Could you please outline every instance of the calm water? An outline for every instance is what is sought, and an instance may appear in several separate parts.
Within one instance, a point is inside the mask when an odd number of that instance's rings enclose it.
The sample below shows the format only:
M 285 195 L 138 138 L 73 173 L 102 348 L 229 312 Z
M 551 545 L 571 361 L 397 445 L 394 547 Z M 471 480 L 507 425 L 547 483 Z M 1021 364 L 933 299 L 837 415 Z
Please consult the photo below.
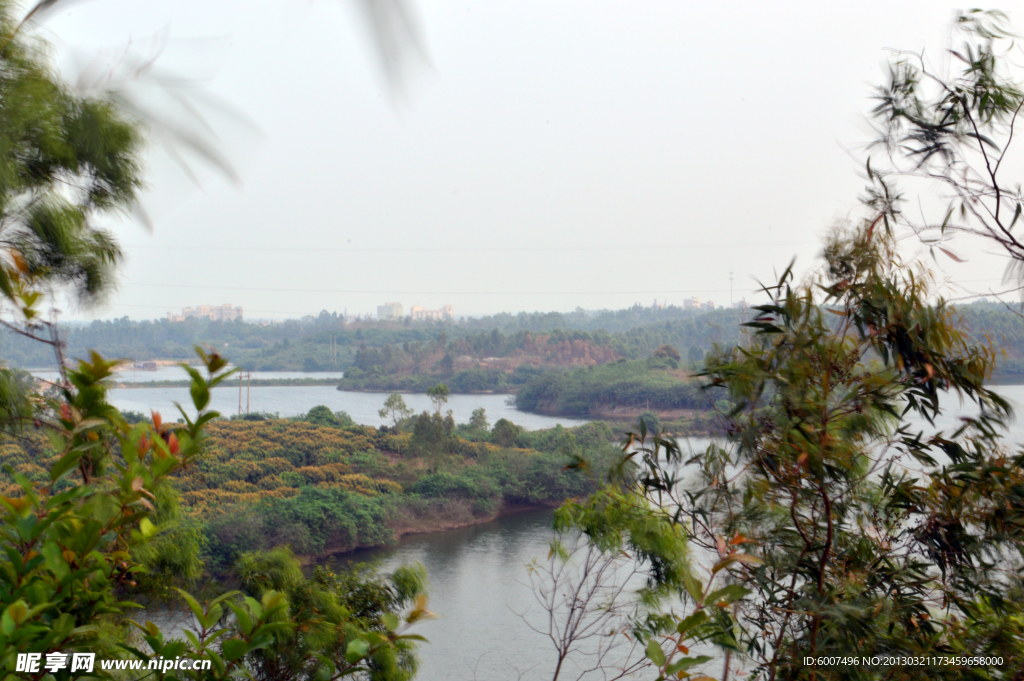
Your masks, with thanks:
M 327 562 L 380 560 L 385 570 L 418 561 L 426 567 L 430 584 L 430 609 L 440 616 L 418 625 L 415 630 L 430 640 L 421 649 L 420 681 L 537 681 L 550 678 L 555 663 L 554 650 L 548 638 L 530 629 L 524 618 L 536 624 L 543 622 L 543 612 L 535 601 L 528 579 L 527 565 L 535 559 L 545 560 L 551 538 L 552 511 L 530 511 L 503 517 L 486 524 L 438 533 L 405 537 L 394 547 L 346 555 Z M 376 413 L 386 394 L 342 393 L 330 387 L 317 388 L 264 388 L 253 390 L 254 408 L 290 414 L 304 411 L 316 404 L 325 404 L 336 410 L 345 409 L 359 422 L 378 424 Z M 504 396 L 453 396 L 450 403 L 458 420 L 465 421 L 473 408 L 485 406 L 492 422 L 502 415 L 533 429 L 559 421 L 568 426 L 572 421 L 532 416 L 504 406 Z M 142 410 L 150 405 L 166 410 L 170 400 L 186 400 L 185 389 L 115 390 L 114 402 L 123 408 Z M 1024 416 L 1024 385 L 1004 385 L 998 389 Z M 1009 425 L 1007 445 L 1024 444 L 1024 418 Z M 218 407 L 226 411 L 237 408 L 237 393 L 220 390 Z M 424 395 L 405 395 L 405 399 L 415 410 L 430 407 Z M 957 424 L 956 410 L 940 418 L 936 426 L 947 430 Z M 682 444 L 698 452 L 708 445 L 707 439 L 695 438 Z M 713 676 L 721 675 L 721 665 L 712 663 L 702 671 Z
M 501 681 L 550 679 L 555 660 L 552 644 L 542 635 L 532 631 L 520 615 L 536 618 L 542 614 L 528 584 L 527 566 L 534 558 L 545 559 L 551 537 L 552 511 L 540 511 L 507 516 L 485 525 L 428 535 L 405 537 L 395 548 L 356 553 L 357 560 L 380 559 L 387 570 L 415 561 L 425 564 L 430 582 L 430 609 L 441 615 L 438 619 L 425 622 L 417 629 L 431 641 L 421 649 L 422 670 L 416 678 L 426 681 L 496 680 Z M 1024 385 L 1003 385 L 998 390 L 1023 416 L 1009 426 L 1006 443 L 1015 447 L 1024 444 Z M 948 429 L 958 424 L 956 412 L 944 415 L 936 422 L 937 428 Z M 682 443 L 685 448 L 701 451 L 710 441 L 696 438 Z M 721 664 L 711 664 L 702 671 L 713 676 L 721 675 Z
M 377 426 L 387 422 L 380 419 L 378 412 L 390 393 L 341 392 L 333 386 L 270 386 L 242 388 L 240 401 L 237 378 L 233 383 L 230 379 L 214 390 L 211 407 L 226 415 L 238 413 L 240 402 L 242 410 L 276 413 L 285 418 L 305 414 L 314 406 L 325 405 L 334 411 L 345 411 L 359 424 Z M 475 409 L 484 407 L 491 425 L 503 417 L 529 430 L 548 428 L 561 424 L 566 427 L 584 424 L 586 420 L 537 415 L 519 411 L 507 405 L 508 395 L 451 395 L 447 404 L 458 423 L 466 423 Z M 135 411 L 147 414 L 153 409 L 166 416 L 178 413 L 175 401 L 189 408 L 191 401 L 187 387 L 114 388 L 109 393 L 112 404 L 122 410 Z M 166 366 L 153 371 L 119 371 L 115 380 L 145 382 L 187 379 L 187 373 L 178 366 Z M 252 374 L 252 378 L 269 379 L 314 378 L 342 378 L 343 372 L 315 372 L 266 371 Z M 432 404 L 425 394 L 403 394 L 404 401 L 415 411 L 433 411 Z M 54 381 L 56 371 L 32 370 L 34 376 Z
M 406 537 L 393 549 L 349 553 L 337 562 L 381 560 L 386 570 L 417 561 L 427 568 L 430 590 L 429 609 L 439 616 L 416 625 L 414 630 L 430 640 L 420 648 L 421 666 L 417 681 L 538 681 L 551 678 L 556 662 L 555 649 L 547 636 L 531 629 L 529 624 L 544 629 L 547 615 L 534 598 L 526 566 L 535 559 L 544 563 L 549 550 L 553 514 L 552 510 L 515 513 L 486 524 L 439 533 Z M 579 672 L 574 663 L 577 658 L 571 656 L 563 666 L 562 678 L 575 680 Z M 635 578 L 630 583 L 639 588 L 643 580 Z
M 325 405 L 334 411 L 346 411 L 357 423 L 376 426 L 382 423 L 378 413 L 390 393 L 339 392 L 334 386 L 274 386 L 270 387 L 251 387 L 249 397 L 249 410 L 276 413 L 283 417 L 301 415 L 318 405 Z M 507 395 L 451 395 L 445 408 L 451 408 L 457 423 L 467 423 L 474 409 L 483 407 L 492 426 L 499 418 L 506 418 L 529 430 L 548 428 L 561 424 L 566 427 L 587 423 L 583 420 L 535 415 L 520 411 L 506 404 Z M 174 405 L 175 400 L 186 407 L 191 405 L 188 388 L 134 388 L 114 389 L 110 391 L 111 402 L 120 409 L 149 413 L 151 408 L 165 415 L 178 413 Z M 214 390 L 211 407 L 226 415 L 239 412 L 239 385 L 227 383 Z M 413 411 L 434 410 L 426 394 L 406 394 L 402 397 Z M 241 397 L 243 411 L 246 405 L 246 393 L 243 386 Z
M 426 567 L 430 585 L 429 609 L 440 616 L 415 628 L 431 642 L 421 647 L 421 670 L 416 678 L 422 681 L 458 681 L 463 679 L 498 680 L 526 679 L 550 678 L 554 663 L 553 649 L 547 639 L 531 630 L 516 613 L 534 614 L 539 610 L 528 585 L 526 567 L 533 557 L 546 557 L 551 536 L 552 510 L 509 515 L 487 524 L 432 534 L 405 537 L 394 549 L 361 552 L 351 555 L 354 560 L 382 560 L 386 570 L 419 561 Z

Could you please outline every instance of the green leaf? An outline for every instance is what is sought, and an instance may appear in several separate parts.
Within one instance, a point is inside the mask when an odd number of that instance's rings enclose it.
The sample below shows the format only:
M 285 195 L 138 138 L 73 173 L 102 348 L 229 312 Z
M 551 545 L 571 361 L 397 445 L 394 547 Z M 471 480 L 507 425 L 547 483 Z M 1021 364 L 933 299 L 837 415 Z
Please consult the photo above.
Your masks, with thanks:
M 209 404 L 210 398 L 210 392 L 205 381 L 201 380 L 193 380 L 191 386 L 190 391 L 195 408 L 200 412 Z
M 199 604 L 190 594 L 180 589 L 176 589 L 178 592 L 186 602 L 198 621 L 202 621 L 204 614 L 202 607 Z
M 703 597 L 703 591 L 704 587 L 702 582 L 694 576 L 687 570 L 683 574 L 684 585 L 689 595 L 693 598 L 695 602 L 700 602 Z
M 693 628 L 700 625 L 707 619 L 708 615 L 702 611 L 698 611 L 683 619 L 677 626 L 677 633 L 684 634 Z
M 355 664 L 364 658 L 369 651 L 369 643 L 363 639 L 355 639 L 348 644 L 345 655 L 347 661 L 351 664 Z
M 143 518 L 140 522 L 140 531 L 144 539 L 148 539 L 157 533 L 157 527 L 147 518 Z
M 703 656 L 691 657 L 684 657 L 677 660 L 670 665 L 666 670 L 666 675 L 671 675 L 690 668 L 695 665 L 704 663 L 710 661 L 712 657 L 701 655 Z
M 656 639 L 652 638 L 649 642 L 646 648 L 646 656 L 659 668 L 663 667 L 666 662 L 666 657 L 659 643 Z
M 751 590 L 745 588 L 737 584 L 732 584 L 711 593 L 706 597 L 705 602 L 709 604 L 717 604 L 723 602 L 730 604 L 752 593 Z
M 233 661 L 243 656 L 249 650 L 249 646 L 243 639 L 234 638 L 223 642 L 221 651 L 225 660 L 229 662 Z

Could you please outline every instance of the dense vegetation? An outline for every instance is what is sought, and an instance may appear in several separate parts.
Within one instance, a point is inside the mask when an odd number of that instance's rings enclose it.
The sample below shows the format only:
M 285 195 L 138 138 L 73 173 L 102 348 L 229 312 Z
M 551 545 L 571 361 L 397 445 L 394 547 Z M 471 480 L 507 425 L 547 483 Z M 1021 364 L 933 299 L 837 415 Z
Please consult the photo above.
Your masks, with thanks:
M 508 436 L 504 421 L 492 431 L 479 421 L 476 426 L 457 426 L 434 414 L 407 419 L 408 432 L 357 426 L 319 406 L 302 419 L 220 420 L 207 425 L 207 455 L 175 476 L 187 525 L 201 530 L 210 564 L 225 569 L 242 553 L 288 545 L 298 554 L 314 555 L 386 544 L 404 532 L 437 529 L 491 517 L 502 508 L 520 505 L 552 505 L 590 490 L 591 480 L 562 473 L 571 456 L 585 449 L 611 457 L 612 432 L 603 424 L 530 433 L 514 427 Z M 25 442 L 0 445 L 0 464 L 34 482 L 43 482 L 55 456 L 42 433 L 27 433 Z M 0 495 L 18 496 L 21 487 L 10 478 L 0 486 Z
M 550 414 L 580 416 L 605 414 L 621 408 L 637 412 L 708 408 L 708 401 L 697 381 L 691 379 L 686 371 L 679 368 L 679 361 L 669 357 L 652 357 L 645 360 L 622 360 L 601 366 L 567 371 L 550 371 L 529 381 L 516 394 L 516 406 L 526 411 Z

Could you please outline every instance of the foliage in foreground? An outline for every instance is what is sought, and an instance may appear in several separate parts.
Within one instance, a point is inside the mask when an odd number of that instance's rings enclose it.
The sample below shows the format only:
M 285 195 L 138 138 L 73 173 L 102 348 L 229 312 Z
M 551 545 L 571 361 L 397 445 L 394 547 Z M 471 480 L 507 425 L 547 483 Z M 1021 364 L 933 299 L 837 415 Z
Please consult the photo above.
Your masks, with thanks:
M 587 502 L 569 504 L 558 513 L 562 526 L 580 528 L 600 547 L 629 550 L 652 568 L 644 615 L 634 625 L 649 640 L 715 644 L 733 665 L 752 667 L 759 679 L 869 679 L 881 672 L 860 666 L 809 667 L 803 663 L 806 656 L 985 656 L 992 664 L 930 667 L 930 678 L 1010 679 L 1024 664 L 1021 597 L 1024 550 L 1024 455 L 1003 448 L 997 433 L 1011 413 L 1009 405 L 984 384 L 993 366 L 992 349 L 972 344 L 947 306 L 930 304 L 926 275 L 901 265 L 877 219 L 827 243 L 825 275 L 798 287 L 787 270 L 752 323 L 756 344 L 710 356 L 705 375 L 709 392 L 729 398 L 727 444 L 685 458 L 676 443 L 642 429 L 627 439 L 619 475 Z M 923 434 L 908 419 L 932 423 L 952 394 L 976 404 L 980 412 L 949 433 Z M 696 658 L 667 655 L 653 642 L 648 655 L 666 676 L 696 665 Z M 920 678 L 920 669 L 896 667 L 885 678 Z M 708 582 L 725 577 L 725 588 L 708 597 Z M 686 609 L 668 608 L 671 597 L 682 597 Z
M 275 562 L 293 577 L 298 567 L 277 555 L 249 557 L 244 563 L 248 597 L 231 591 L 202 606 L 186 593 L 180 593 L 196 616 L 195 632 L 186 632 L 186 640 L 167 640 L 151 622 L 140 628 L 145 647 L 131 642 L 128 617 L 139 595 L 167 597 L 166 585 L 183 576 L 197 576 L 195 543 L 183 552 L 175 516 L 165 510 L 175 502 L 170 476 L 195 467 L 208 440 L 204 429 L 218 414 L 207 409 L 211 389 L 226 377 L 225 360 L 215 355 L 201 355 L 208 373 L 205 378 L 192 368 L 192 399 L 198 415 L 193 419 L 182 412 L 183 424 L 167 425 L 155 414 L 152 421 L 130 425 L 106 401 L 105 381 L 113 365 L 99 358 L 68 373 L 70 382 L 37 418 L 45 422 L 59 456 L 49 462 L 46 479 L 40 482 L 11 471 L 23 494 L 3 497 L 2 536 L 4 557 L 0 564 L 0 657 L 8 670 L 14 670 L 17 653 L 89 652 L 101 659 L 160 656 L 212 660 L 212 671 L 173 670 L 161 673 L 162 678 L 227 678 L 251 672 L 294 641 L 316 641 L 305 627 L 309 616 L 301 597 L 315 595 L 321 607 L 331 606 L 331 619 L 319 626 L 319 636 L 331 636 L 343 646 L 340 651 L 308 644 L 288 659 L 288 678 L 330 678 L 359 672 L 375 679 L 407 679 L 415 668 L 412 640 L 403 630 L 426 614 L 422 575 L 398 573 L 390 583 L 377 578 L 321 575 L 316 587 L 292 580 L 279 589 L 260 582 L 252 565 Z M 337 599 L 349 587 L 387 589 L 398 588 L 389 599 L 377 599 L 367 614 Z M 43 666 L 25 673 L 24 678 L 42 678 L 48 671 Z M 228 610 L 235 615 L 232 623 L 223 618 Z M 111 675 L 97 668 L 97 677 Z M 398 617 L 409 607 L 403 623 Z

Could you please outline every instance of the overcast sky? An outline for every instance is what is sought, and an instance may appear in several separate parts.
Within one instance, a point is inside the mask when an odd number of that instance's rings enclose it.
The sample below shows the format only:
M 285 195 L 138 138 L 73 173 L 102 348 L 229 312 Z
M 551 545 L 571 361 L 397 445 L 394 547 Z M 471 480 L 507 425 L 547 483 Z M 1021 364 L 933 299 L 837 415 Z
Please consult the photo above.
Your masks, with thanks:
M 737 301 L 796 256 L 799 268 L 810 267 L 820 251 L 819 238 L 832 222 L 854 214 L 864 181 L 858 175 L 870 129 L 865 121 L 873 86 L 883 81 L 888 48 L 942 52 L 955 6 L 936 2 L 568 2 L 554 1 L 419 2 L 415 8 L 430 62 L 396 105 L 354 10 L 342 1 L 285 2 L 96 0 L 74 4 L 51 17 L 37 33 L 59 43 L 64 60 L 128 42 L 144 54 L 155 33 L 170 37 L 161 59 L 165 68 L 202 81 L 204 90 L 246 117 L 211 116 L 241 179 L 237 185 L 213 171 L 199 170 L 199 189 L 161 153 L 153 156 L 147 205 L 156 223 L 152 233 L 129 222 L 116 228 L 128 255 L 119 290 L 103 308 L 70 313 L 76 318 L 153 318 L 197 304 L 242 304 L 247 318 L 302 316 L 323 310 L 366 314 L 387 300 L 433 308 L 452 303 L 457 314 L 611 308 L 696 297 L 728 305 L 732 272 Z M 960 281 L 980 291 L 999 284 L 999 272 L 974 244 L 960 249 L 970 262 L 946 267 Z

